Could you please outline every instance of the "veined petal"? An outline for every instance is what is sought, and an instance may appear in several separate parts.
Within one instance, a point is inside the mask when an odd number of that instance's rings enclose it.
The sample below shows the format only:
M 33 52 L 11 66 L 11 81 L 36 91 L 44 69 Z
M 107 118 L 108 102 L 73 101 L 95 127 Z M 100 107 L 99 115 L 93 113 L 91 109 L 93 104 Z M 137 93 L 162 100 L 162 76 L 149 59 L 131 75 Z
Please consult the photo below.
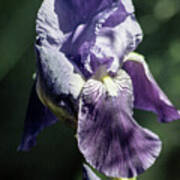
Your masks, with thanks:
M 161 143 L 157 135 L 146 129 L 144 129 L 137 124 L 133 118 L 133 92 L 131 80 L 125 71 L 120 70 L 117 77 L 113 80 L 114 84 L 114 88 L 118 91 L 118 94 L 114 93 L 110 93 L 110 88 L 106 87 L 103 83 L 94 79 L 91 79 L 85 83 L 83 90 L 81 94 L 79 110 L 77 135 L 79 148 L 88 163 L 96 169 L 107 176 L 118 178 L 122 177 L 129 178 L 137 176 L 143 172 L 152 165 L 159 154 L 161 149 Z M 105 82 L 108 83 L 109 80 Z
M 152 111 L 158 115 L 158 120 L 161 122 L 170 122 L 174 120 L 180 119 L 180 111 L 177 110 L 172 104 L 168 98 L 160 88 L 154 79 L 144 59 L 144 57 L 136 53 L 130 53 L 126 58 L 125 60 L 122 68 L 125 69 L 132 79 L 134 92 L 135 102 L 134 101 L 135 108 L 151 111 Z
M 101 180 L 92 170 L 88 165 L 84 164 L 83 165 L 83 180 Z
M 28 107 L 25 121 L 24 126 L 24 132 L 22 141 L 18 148 L 18 151 L 29 151 L 32 147 L 36 145 L 36 138 L 39 133 L 46 127 L 56 123 L 57 122 L 57 118 L 50 112 L 50 110 L 41 103 L 37 95 L 35 87 L 35 84 L 34 84 L 31 92 L 30 99 Z

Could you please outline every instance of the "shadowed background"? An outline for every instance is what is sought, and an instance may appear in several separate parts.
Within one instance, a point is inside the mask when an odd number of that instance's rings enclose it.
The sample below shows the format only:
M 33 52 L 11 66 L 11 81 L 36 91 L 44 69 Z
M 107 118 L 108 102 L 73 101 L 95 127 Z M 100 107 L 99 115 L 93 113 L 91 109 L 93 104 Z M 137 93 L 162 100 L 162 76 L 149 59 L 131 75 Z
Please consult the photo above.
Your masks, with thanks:
M 33 44 L 35 37 L 35 20 L 37 11 L 41 3 L 41 0 L 1 0 L 0 3 L 0 179 L 4 180 L 8 179 L 31 180 L 81 180 L 81 164 L 82 158 L 77 148 L 73 131 L 61 123 L 52 126 L 43 131 L 38 137 L 38 145 L 27 153 L 17 152 L 16 149 L 20 142 L 23 129 L 24 119 L 30 91 L 33 82 L 32 75 L 35 70 L 35 56 Z M 148 1 L 134 0 L 136 11 L 136 15 L 144 31 L 144 40 L 140 45 L 137 51 L 144 54 L 152 72 L 161 87 L 176 106 L 180 109 L 180 12 L 180 5 L 179 0 L 154 0 Z M 161 124 L 157 122 L 154 114 L 147 112 L 139 111 L 135 111 L 135 117 L 140 124 L 158 134 L 163 142 L 163 150 L 155 165 L 137 179 L 140 180 L 167 180 L 171 179 L 175 180 L 179 180 L 180 160 L 180 120 L 169 124 Z

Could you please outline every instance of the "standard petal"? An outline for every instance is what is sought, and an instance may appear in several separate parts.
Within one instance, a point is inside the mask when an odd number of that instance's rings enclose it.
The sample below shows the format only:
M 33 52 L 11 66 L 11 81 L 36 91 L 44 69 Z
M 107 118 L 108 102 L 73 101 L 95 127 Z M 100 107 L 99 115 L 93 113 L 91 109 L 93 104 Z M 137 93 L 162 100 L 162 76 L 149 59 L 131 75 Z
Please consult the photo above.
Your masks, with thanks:
M 91 169 L 88 165 L 84 164 L 83 165 L 83 178 L 81 179 L 86 180 L 101 180 Z
M 29 151 L 32 147 L 36 145 L 36 138 L 39 133 L 46 127 L 56 123 L 57 122 L 57 118 L 50 112 L 50 110 L 41 103 L 37 95 L 35 87 L 35 85 L 34 83 L 31 93 L 28 107 L 25 121 L 24 126 L 24 132 L 22 141 L 18 148 L 18 151 Z
M 122 0 L 112 3 L 116 8 L 110 16 L 104 21 L 103 26 L 103 27 L 108 26 L 108 27 L 112 27 L 116 26 L 121 23 L 125 20 L 127 16 L 133 13 L 134 13 L 134 7 L 131 0 L 123 1 Z
M 135 102 L 134 101 L 135 108 L 151 111 L 152 111 L 158 115 L 158 120 L 161 122 L 170 122 L 174 120 L 180 119 L 180 113 L 172 104 L 168 98 L 163 92 L 158 85 L 154 79 L 144 59 L 144 57 L 136 53 L 130 53 L 126 58 L 122 68 L 125 69 L 132 79 L 134 92 Z
M 85 84 L 80 101 L 78 120 L 78 124 L 77 135 L 79 148 L 88 163 L 99 171 L 107 176 L 119 178 L 124 177 L 128 178 L 137 176 L 143 172 L 152 165 L 159 154 L 161 149 L 161 143 L 158 137 L 150 131 L 139 126 L 132 117 L 133 99 L 132 84 L 130 78 L 124 70 L 120 70 L 114 81 L 114 88 L 112 89 L 106 84 L 108 81 L 104 85 L 99 81 L 91 79 Z M 114 93 L 118 88 L 118 94 Z
M 136 49 L 136 48 L 142 40 L 143 35 L 142 32 L 141 28 L 135 18 L 134 14 L 129 14 L 131 15 L 126 16 L 125 20 L 119 24 L 113 27 L 109 27 L 107 26 L 99 29 L 96 33 L 96 37 L 94 45 L 90 48 L 90 55 L 91 53 L 90 60 L 90 61 L 94 66 L 93 59 L 96 59 L 96 62 L 101 62 L 103 58 L 104 59 L 109 59 L 110 65 L 106 66 L 108 67 L 108 71 L 115 72 L 118 70 L 120 65 L 121 65 L 122 61 L 127 54 L 132 51 Z
M 111 21 L 111 24 L 115 23 L 113 22 L 120 23 L 123 19 L 125 15 L 126 17 L 128 13 L 132 13 L 134 12 L 134 8 L 131 0 L 119 0 L 115 2 L 114 0 L 93 0 L 89 1 L 79 0 L 66 0 L 68 1 L 60 0 L 55 0 L 54 6 L 55 12 L 58 16 L 60 27 L 63 31 L 64 32 L 68 32 L 73 30 L 80 24 L 86 24 L 86 23 L 100 12 L 109 7 L 113 4 L 117 4 L 118 5 L 118 9 L 115 14 L 116 15 L 112 15 L 109 22 Z
M 65 54 L 69 54 L 80 68 L 81 67 L 81 71 L 89 72 L 89 74 L 84 72 L 88 77 L 92 75 L 102 64 L 106 64 L 108 71 L 117 72 L 120 64 L 124 56 L 135 49 L 142 40 L 142 30 L 137 22 L 133 13 L 134 9 L 131 7 L 132 5 L 131 1 L 124 2 L 119 1 L 112 3 L 94 16 L 93 15 L 92 19 L 84 23 L 82 23 L 77 27 L 73 33 L 63 45 L 61 49 Z
M 63 53 L 59 52 L 56 48 L 43 46 L 37 46 L 39 45 L 36 46 L 37 50 L 38 72 L 44 89 L 46 92 L 51 97 L 53 101 L 57 104 L 59 103 L 58 101 L 59 97 L 66 97 L 73 100 L 72 101 L 72 102 L 76 100 L 77 100 L 82 88 L 84 83 L 83 76 L 79 73 L 74 72 L 75 70 L 74 66 L 71 63 L 65 56 Z
M 55 49 L 63 54 L 73 66 L 75 71 L 83 74 L 85 78 L 89 78 L 102 64 L 106 64 L 108 71 L 117 72 L 120 63 L 125 55 L 136 48 L 142 39 L 142 31 L 133 14 L 134 8 L 131 0 L 126 1 L 100 0 L 93 0 L 85 3 L 84 0 L 70 0 L 66 1 L 62 0 L 44 0 L 44 1 L 38 13 L 36 29 L 37 33 L 37 45 L 44 46 L 51 48 L 51 53 Z
M 58 15 L 55 12 L 55 0 L 44 0 L 38 14 L 36 25 L 37 37 L 36 49 L 37 51 L 37 57 L 38 71 L 43 87 L 46 92 L 58 106 L 58 99 L 63 96 L 72 100 L 72 101 L 77 100 L 78 97 L 84 82 L 83 77 L 79 69 L 71 60 L 67 58 L 65 54 L 60 51 L 61 46 L 66 40 L 69 35 L 64 33 L 59 27 Z M 66 1 L 61 1 L 64 2 Z
M 106 8 L 112 4 L 113 2 L 113 0 L 93 0 L 89 1 L 79 0 L 55 0 L 55 12 L 57 13 L 59 21 L 60 26 L 63 31 L 64 32 L 68 32 L 73 30 L 78 26 L 76 25 L 87 23 L 88 19 L 89 20 L 95 15 L 102 10 Z
M 68 34 L 63 33 L 63 32 L 59 27 L 59 23 L 58 16 L 55 11 L 55 0 L 44 0 L 38 12 L 36 23 L 37 41 L 38 44 L 43 45 L 45 40 L 52 46 L 61 47 L 63 43 L 66 39 L 68 35 Z

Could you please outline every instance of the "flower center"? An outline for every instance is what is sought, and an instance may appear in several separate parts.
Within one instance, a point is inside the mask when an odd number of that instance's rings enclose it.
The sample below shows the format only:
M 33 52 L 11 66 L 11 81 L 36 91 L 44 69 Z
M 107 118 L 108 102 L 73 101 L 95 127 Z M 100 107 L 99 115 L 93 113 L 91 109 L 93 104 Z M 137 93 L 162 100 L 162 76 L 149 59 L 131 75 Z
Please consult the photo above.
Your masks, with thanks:
M 118 94 L 118 89 L 117 85 L 109 75 L 106 75 L 102 77 L 101 80 L 103 82 L 106 89 L 110 96 L 117 96 Z

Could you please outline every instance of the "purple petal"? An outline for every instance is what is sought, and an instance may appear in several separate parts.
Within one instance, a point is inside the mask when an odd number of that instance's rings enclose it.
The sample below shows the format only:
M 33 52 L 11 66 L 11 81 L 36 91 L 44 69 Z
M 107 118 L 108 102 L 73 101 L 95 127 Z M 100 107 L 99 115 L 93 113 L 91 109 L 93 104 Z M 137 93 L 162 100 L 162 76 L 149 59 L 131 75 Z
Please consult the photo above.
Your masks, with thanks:
M 55 0 L 55 12 L 57 13 L 59 20 L 60 27 L 63 31 L 64 32 L 69 32 L 76 28 L 77 25 L 83 23 L 85 23 L 90 19 L 96 14 L 103 9 L 106 8 L 112 4 L 113 0 L 93 0 L 89 1 L 79 0 L 66 0 L 68 1 L 62 0 Z
M 63 120 L 66 123 L 72 127 L 76 127 L 77 121 L 76 119 L 77 115 L 77 102 L 78 100 L 73 102 L 72 100 L 73 100 L 71 96 L 60 96 L 54 98 L 57 98 L 56 101 L 53 101 L 53 98 L 50 97 L 45 90 L 46 90 L 43 86 L 41 79 L 38 77 L 36 88 L 37 93 L 39 98 L 43 104 L 49 108 L 56 116 L 59 120 Z
M 71 98 L 73 102 L 73 100 L 77 100 L 84 83 L 84 81 L 80 73 L 78 73 L 74 72 L 75 68 L 70 62 L 64 55 L 63 53 L 59 52 L 56 48 L 43 46 L 37 46 L 39 45 L 36 46 L 38 58 L 38 70 L 41 81 L 43 85 L 43 87 L 49 95 L 55 101 L 59 99 L 57 98 L 62 96 L 64 97 Z M 58 101 L 57 104 L 59 103 Z
M 160 88 L 154 79 L 144 59 L 144 57 L 135 53 L 131 53 L 127 58 L 123 65 L 123 69 L 125 69 L 132 79 L 134 92 L 135 100 L 134 104 L 136 108 L 145 110 L 152 111 L 158 115 L 158 120 L 161 122 L 170 122 L 174 120 L 180 119 L 180 112 L 175 108 L 167 97 Z
M 142 31 L 133 14 L 126 15 L 124 19 L 113 27 L 108 27 L 107 23 L 109 18 L 113 15 L 118 19 L 120 19 L 113 14 L 117 11 L 118 7 L 113 6 L 108 9 L 106 9 L 95 17 L 93 22 L 87 26 L 81 26 L 80 30 L 74 34 L 79 34 L 79 38 L 78 36 L 69 50 L 69 46 L 70 42 L 67 43 L 64 51 L 67 53 L 69 52 L 75 56 L 80 55 L 81 59 L 81 63 L 84 64 L 84 68 L 92 74 L 96 70 L 99 68 L 98 65 L 102 65 L 102 58 L 104 63 L 106 61 L 108 71 L 117 72 L 120 64 L 125 55 L 134 50 L 142 40 Z M 93 64 L 95 58 L 96 65 Z
M 45 0 L 42 5 L 38 13 L 37 23 L 36 28 L 37 34 L 37 41 L 36 45 L 38 65 L 39 76 L 40 76 L 43 86 L 43 87 L 49 95 L 55 102 L 60 96 L 71 97 L 72 101 L 77 99 L 78 97 L 84 82 L 78 67 L 73 64 L 59 49 L 60 49 L 65 40 L 67 35 L 63 34 L 63 33 L 59 28 L 58 18 L 54 10 L 54 0 Z M 57 104 L 60 102 L 56 102 Z
M 103 25 L 104 26 L 113 27 L 123 22 L 126 18 L 128 16 L 131 14 L 133 14 L 135 10 L 133 5 L 132 0 L 119 0 L 121 1 L 116 1 L 118 2 L 113 4 L 116 4 L 117 8 L 110 17 L 109 16 Z
M 102 64 L 107 66 L 108 71 L 117 72 L 120 64 L 124 56 L 131 51 L 135 49 L 142 39 L 142 31 L 135 19 L 133 14 L 134 8 L 131 0 L 114 2 L 113 0 L 94 0 L 86 2 L 79 0 L 70 0 L 66 1 L 62 0 L 44 0 L 44 1 L 38 13 L 36 29 L 37 33 L 37 48 L 40 58 L 46 57 L 46 52 L 39 48 L 38 46 L 51 49 L 49 53 L 52 54 L 55 50 L 59 60 L 63 57 L 57 54 L 62 53 L 66 59 L 72 65 L 75 72 L 82 74 L 85 78 L 89 78 Z
M 92 80 L 87 81 L 84 87 L 80 101 L 78 121 L 78 131 L 77 129 L 78 145 L 80 150 L 88 163 L 99 171 L 107 176 L 114 177 L 126 177 L 128 178 L 137 176 L 143 172 L 152 165 L 159 154 L 161 149 L 161 143 L 157 135 L 146 129 L 144 129 L 137 124 L 133 118 L 133 114 L 132 110 L 133 106 L 133 91 L 130 77 L 122 69 L 114 80 L 113 89 L 109 88 L 106 89 L 104 85 L 99 81 L 91 79 Z M 113 96 L 117 93 L 112 92 L 118 90 L 117 96 Z
M 125 17 L 123 16 L 127 16 L 127 13 L 132 13 L 134 12 L 134 8 L 131 0 L 124 1 L 119 1 L 115 2 L 114 0 L 93 0 L 89 1 L 79 0 L 66 0 L 68 1 L 62 0 L 55 0 L 54 3 L 55 12 L 58 16 L 60 27 L 65 33 L 69 32 L 75 29 L 77 25 L 86 23 L 100 12 L 109 7 L 113 4 L 117 4 L 119 8 L 117 12 L 116 10 L 116 16 L 112 15 L 111 20 L 111 22 L 115 22 L 113 21 L 119 22 Z
M 57 118 L 50 112 L 48 108 L 43 105 L 40 101 L 38 97 L 35 89 L 35 85 L 34 84 L 31 93 L 28 107 L 25 121 L 24 126 L 24 132 L 22 141 L 18 148 L 18 151 L 29 151 L 32 147 L 36 145 L 36 138 L 39 133 L 46 127 L 56 123 L 57 122 Z
M 87 71 L 92 75 L 104 62 L 107 66 L 108 71 L 117 72 L 124 56 L 135 49 L 142 40 L 142 31 L 133 14 L 126 16 L 125 20 L 119 24 L 113 27 L 109 27 L 102 24 L 113 14 L 117 7 L 115 6 L 105 10 L 94 19 L 98 19 L 88 26 L 81 26 L 80 30 L 74 34 L 79 34 L 79 37 L 75 40 L 70 49 L 69 48 L 70 40 L 66 42 L 66 47 L 63 48 L 63 51 L 67 54 L 68 52 L 75 56 L 80 55 L 80 61 L 83 67 Z
M 84 164 L 83 165 L 83 180 L 100 180 L 100 179 L 92 170 L 88 165 Z
M 109 59 L 111 62 L 110 66 L 107 66 L 109 71 L 113 72 L 117 72 L 122 61 L 125 55 L 134 50 L 142 40 L 142 31 L 133 14 L 128 16 L 127 16 L 125 20 L 123 22 L 112 28 L 106 27 L 104 27 L 98 31 L 96 35 L 96 39 L 94 45 L 90 48 L 90 52 L 91 56 L 90 57 L 92 57 L 96 58 L 96 62 L 103 61 L 100 59 Z M 93 59 L 91 58 L 91 62 Z M 98 67 L 95 68 L 98 69 Z
M 59 27 L 59 23 L 57 14 L 55 12 L 55 0 L 44 0 L 38 12 L 36 23 L 36 28 L 38 44 L 43 45 L 47 45 L 47 41 L 49 44 L 49 46 L 57 47 L 57 48 L 62 46 L 63 43 L 68 35 L 63 33 L 61 29 Z

